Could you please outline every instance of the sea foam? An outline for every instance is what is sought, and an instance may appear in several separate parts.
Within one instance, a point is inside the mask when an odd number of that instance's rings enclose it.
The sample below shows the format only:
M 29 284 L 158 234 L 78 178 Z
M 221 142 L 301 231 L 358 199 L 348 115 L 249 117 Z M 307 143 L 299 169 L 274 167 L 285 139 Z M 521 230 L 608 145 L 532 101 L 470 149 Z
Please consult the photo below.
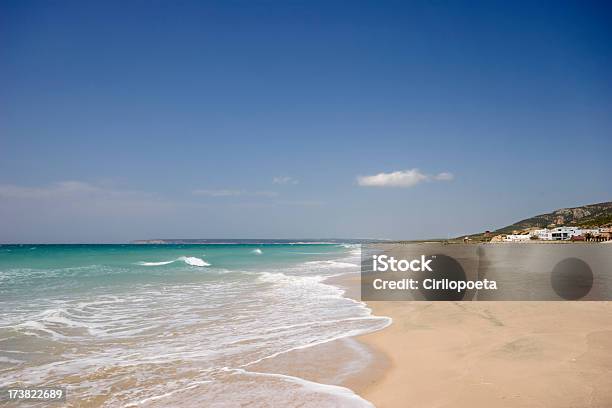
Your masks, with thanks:
M 143 266 L 159 266 L 171 264 L 175 262 L 183 261 L 185 263 L 192 266 L 196 266 L 201 267 L 209 266 L 211 265 L 200 258 L 183 256 L 176 259 L 168 261 L 152 262 L 145 262 L 147 261 L 138 262 L 138 265 Z
M 78 378 L 72 397 L 84 399 L 102 389 L 117 390 L 98 401 L 100 406 L 168 406 L 169 396 L 181 394 L 171 402 L 179 407 L 262 403 L 268 406 L 304 406 L 369 407 L 368 403 L 346 388 L 316 383 L 280 373 L 257 373 L 257 363 L 265 361 L 274 368 L 274 358 L 290 352 L 381 329 L 391 323 L 388 318 L 374 316 L 364 303 L 346 297 L 340 287 L 326 283 L 328 277 L 359 272 L 359 249 L 328 247 L 314 250 L 325 256 L 286 257 L 287 261 L 275 261 L 275 254 L 292 255 L 309 250 L 305 248 L 264 247 L 269 258 L 255 256 L 252 247 L 206 249 L 207 260 L 213 258 L 215 267 L 199 269 L 209 264 L 202 258 L 178 255 L 203 254 L 186 248 L 177 253 L 175 247 L 152 249 L 145 247 L 128 248 L 123 256 L 107 257 L 108 248 L 93 248 L 102 256 L 95 266 L 78 264 L 41 270 L 26 265 L 13 265 L 10 276 L 27 277 L 11 285 L 39 284 L 39 279 L 51 279 L 47 285 L 65 284 L 64 293 L 54 286 L 53 296 L 38 296 L 27 302 L 17 299 L 0 320 L 0 338 L 28 339 L 13 342 L 2 357 L 16 361 L 0 362 L 9 369 L 0 373 L 0 386 L 12 386 L 17 382 L 62 384 L 65 378 Z M 148 373 L 135 386 L 130 380 L 142 372 Z M 150 269 L 143 273 L 143 267 L 158 267 L 159 273 Z M 37 345 L 37 353 L 31 353 L 30 343 Z M 247 266 L 233 261 L 249 261 Z

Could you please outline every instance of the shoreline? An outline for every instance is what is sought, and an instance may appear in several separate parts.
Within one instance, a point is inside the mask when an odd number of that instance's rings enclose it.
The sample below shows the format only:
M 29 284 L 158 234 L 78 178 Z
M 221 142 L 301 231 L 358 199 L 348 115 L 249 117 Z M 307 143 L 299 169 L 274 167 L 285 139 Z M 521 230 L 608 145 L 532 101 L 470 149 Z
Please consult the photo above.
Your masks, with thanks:
M 323 343 L 292 350 L 261 361 L 248 366 L 248 370 L 255 373 L 293 377 L 303 381 L 321 385 L 325 387 L 335 387 L 344 388 L 371 406 L 375 406 L 369 399 L 364 397 L 360 391 L 368 388 L 384 376 L 389 369 L 391 362 L 387 355 L 377 348 L 360 340 L 364 336 L 386 330 L 390 324 L 371 332 L 347 336 L 330 340 Z M 344 291 L 343 297 L 361 303 L 359 289 L 359 273 L 347 273 L 326 278 L 322 283 L 338 287 Z M 387 317 L 372 313 L 373 317 Z
M 612 302 L 526 301 L 503 301 L 445 302 L 367 301 L 372 315 L 391 317 L 392 323 L 383 329 L 354 337 L 356 341 L 367 347 L 373 357 L 385 362 L 377 371 L 366 368 L 352 381 L 342 384 L 378 408 L 404 408 L 408 406 L 427 408 L 551 407 L 558 408 L 607 408 L 612 406 Z M 345 290 L 344 296 L 360 301 L 359 275 L 345 275 L 326 281 Z

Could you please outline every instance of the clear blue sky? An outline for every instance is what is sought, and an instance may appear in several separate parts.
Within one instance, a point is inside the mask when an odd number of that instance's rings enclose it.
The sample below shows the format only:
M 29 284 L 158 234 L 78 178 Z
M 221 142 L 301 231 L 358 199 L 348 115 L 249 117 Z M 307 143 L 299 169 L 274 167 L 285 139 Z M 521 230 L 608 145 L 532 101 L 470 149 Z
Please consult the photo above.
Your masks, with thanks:
M 609 2 L 475 2 L 235 1 L 213 2 L 131 1 L 127 2 L 7 1 L 0 2 L 0 242 L 119 242 L 137 238 L 320 237 L 417 238 L 444 237 L 500 227 L 523 218 L 562 207 L 612 200 L 612 7 Z

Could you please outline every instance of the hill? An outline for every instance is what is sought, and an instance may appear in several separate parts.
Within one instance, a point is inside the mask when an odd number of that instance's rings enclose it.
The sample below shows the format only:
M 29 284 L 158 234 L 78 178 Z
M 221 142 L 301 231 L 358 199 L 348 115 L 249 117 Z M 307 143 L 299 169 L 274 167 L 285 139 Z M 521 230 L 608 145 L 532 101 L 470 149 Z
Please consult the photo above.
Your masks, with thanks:
M 514 231 L 523 231 L 532 228 L 549 228 L 559 226 L 572 226 L 591 227 L 612 225 L 612 202 L 605 202 L 577 207 L 559 209 L 549 213 L 537 215 L 533 217 L 522 220 L 491 232 L 490 236 L 502 234 L 508 234 Z M 468 236 L 476 241 L 487 240 L 484 233 L 479 233 Z

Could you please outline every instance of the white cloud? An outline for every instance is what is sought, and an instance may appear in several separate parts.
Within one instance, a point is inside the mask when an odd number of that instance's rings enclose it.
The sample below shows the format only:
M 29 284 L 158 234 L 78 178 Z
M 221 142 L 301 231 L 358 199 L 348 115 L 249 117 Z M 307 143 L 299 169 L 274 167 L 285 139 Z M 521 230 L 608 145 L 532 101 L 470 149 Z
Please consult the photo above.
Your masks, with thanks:
M 358 185 L 368 187 L 398 187 L 403 188 L 412 187 L 420 183 L 430 181 L 451 181 L 454 177 L 450 172 L 443 172 L 436 175 L 431 175 L 425 174 L 415 168 L 409 170 L 397 171 L 389 173 L 381 173 L 369 176 L 358 176 L 357 181 Z
M 278 193 L 271 191 L 247 191 L 243 190 L 221 189 L 217 190 L 203 189 L 196 189 L 191 192 L 195 195 L 200 195 L 212 197 L 226 197 L 249 196 L 272 197 L 278 196 Z
M 288 176 L 276 176 L 275 178 L 274 176 L 272 182 L 275 184 L 285 185 L 290 184 L 294 184 L 292 185 L 298 184 L 298 180 Z
M 454 175 L 451 173 L 447 172 L 443 172 L 431 177 L 435 180 L 440 181 L 450 181 L 454 179 Z

